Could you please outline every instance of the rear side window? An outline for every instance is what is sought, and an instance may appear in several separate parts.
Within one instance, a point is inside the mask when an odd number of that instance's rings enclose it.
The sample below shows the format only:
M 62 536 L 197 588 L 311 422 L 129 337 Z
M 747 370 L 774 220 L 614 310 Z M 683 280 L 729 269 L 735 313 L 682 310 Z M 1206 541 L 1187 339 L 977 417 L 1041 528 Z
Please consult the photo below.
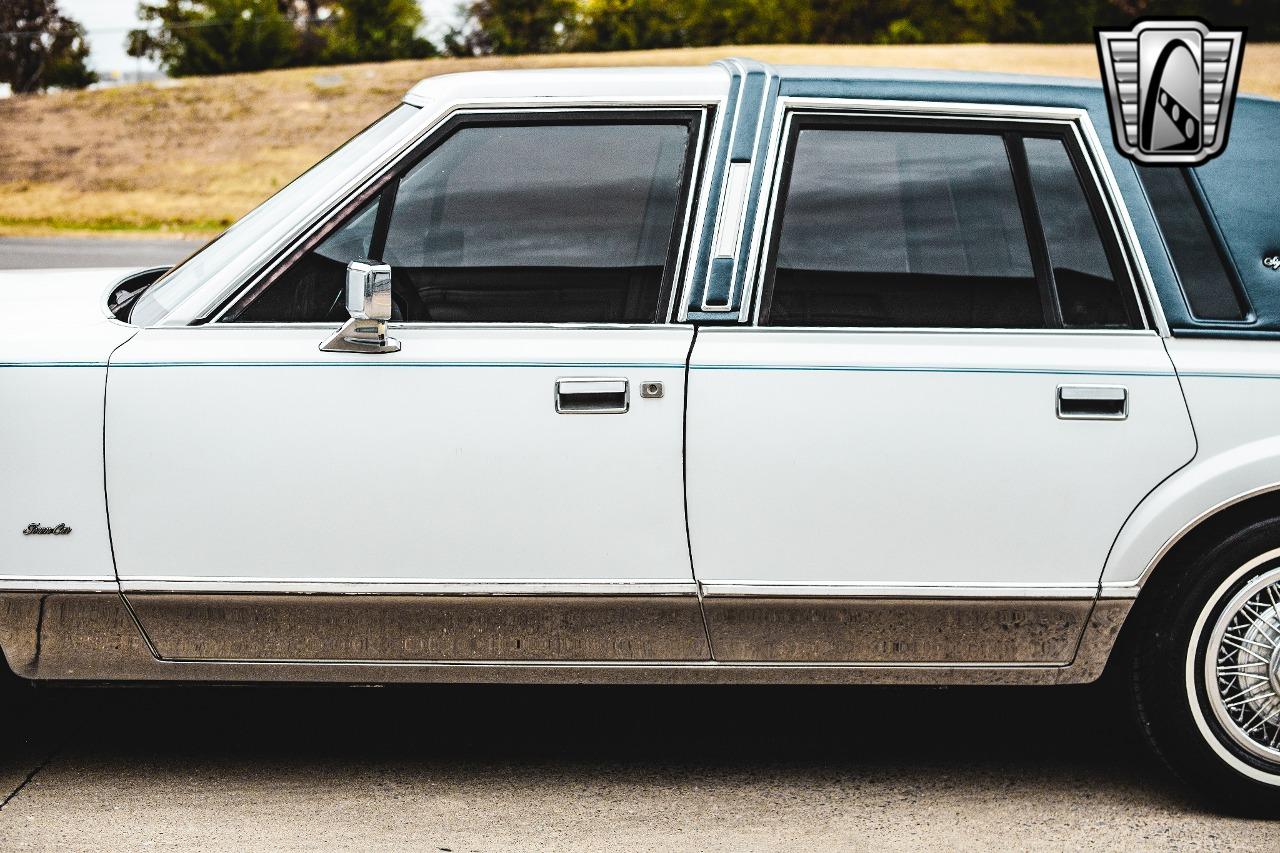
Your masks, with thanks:
M 1036 209 L 1043 231 L 1051 275 L 1061 309 L 1062 323 L 1066 328 L 1125 328 L 1129 321 L 1113 266 L 1080 180 L 1062 138 L 1032 138 L 1023 139 Z
M 1193 316 L 1206 320 L 1241 321 L 1247 319 L 1249 311 L 1219 242 L 1210 229 L 1187 172 L 1179 168 L 1139 166 L 1138 172 L 1148 194 L 1155 217 L 1162 232 L 1183 291 Z
M 571 120 L 463 125 L 406 170 L 296 262 L 238 316 L 241 321 L 340 321 L 345 318 L 341 296 L 347 262 L 365 258 L 383 261 L 392 267 L 394 319 L 407 322 L 495 323 L 653 323 L 662 315 L 687 181 L 692 118 L 648 122 Z
M 809 128 L 800 130 L 795 143 L 793 165 L 783 208 L 769 323 L 774 325 L 1043 327 L 1040 297 L 1003 141 L 998 135 L 953 135 L 911 132 Z
M 763 324 L 779 326 L 1005 328 L 1127 328 L 1141 326 L 1137 306 L 1126 301 L 1127 280 L 1118 253 L 1109 250 L 1096 223 L 1096 208 L 1080 181 L 1069 150 L 1058 136 L 1024 136 L 993 127 L 989 130 L 870 126 L 855 120 L 824 117 L 796 117 L 786 157 L 761 311 Z

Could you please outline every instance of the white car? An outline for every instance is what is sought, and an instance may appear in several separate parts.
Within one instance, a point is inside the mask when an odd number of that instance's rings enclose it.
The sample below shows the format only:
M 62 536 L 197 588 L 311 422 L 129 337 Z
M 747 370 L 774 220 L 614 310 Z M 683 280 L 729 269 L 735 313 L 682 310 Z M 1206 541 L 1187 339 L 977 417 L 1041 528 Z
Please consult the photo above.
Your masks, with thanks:
M 705 68 L 480 73 L 430 78 L 367 129 L 174 270 L 20 272 L 0 284 L 0 443 L 0 646 L 16 675 L 39 680 L 1060 684 L 1095 681 L 1109 664 L 1131 682 L 1143 730 L 1182 776 L 1237 806 L 1273 809 L 1280 803 L 1280 224 L 1279 103 L 1241 97 L 1229 150 L 1199 169 L 1136 167 L 1114 149 L 1101 88 L 1086 82 L 970 74 L 770 66 L 732 60 Z

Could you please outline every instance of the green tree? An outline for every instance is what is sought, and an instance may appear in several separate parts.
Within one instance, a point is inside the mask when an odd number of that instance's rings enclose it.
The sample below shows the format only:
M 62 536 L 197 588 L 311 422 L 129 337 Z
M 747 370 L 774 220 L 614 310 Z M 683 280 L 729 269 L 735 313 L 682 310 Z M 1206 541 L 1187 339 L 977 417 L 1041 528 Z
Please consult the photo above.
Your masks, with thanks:
M 669 0 L 579 0 L 577 13 L 572 20 L 572 31 L 566 43 L 574 50 L 617 50 L 709 45 L 807 41 L 812 27 L 812 4 L 807 0 L 689 0 L 675 4 Z
M 82 88 L 97 81 L 97 76 L 87 65 L 89 46 L 82 25 L 60 12 L 56 0 L 3 0 L 0 4 L 0 82 L 8 83 L 15 93 L 39 92 L 51 86 L 62 88 Z
M 334 4 L 334 20 L 327 32 L 327 46 L 323 55 L 327 62 L 357 62 L 426 57 L 436 54 L 435 46 L 417 33 L 426 21 L 415 0 L 341 0 Z
M 445 37 L 446 51 L 455 55 L 517 54 L 554 52 L 566 46 L 577 3 L 573 0 L 475 0 L 462 7 L 467 18 L 461 27 L 453 30 Z
M 139 19 L 154 24 L 154 29 L 138 29 L 129 34 L 127 48 L 129 55 L 151 57 L 173 76 L 232 73 L 282 67 L 296 63 L 299 40 L 299 31 L 274 0 L 165 0 L 160 6 L 144 2 L 139 5 Z
M 572 23 L 571 45 L 575 50 L 593 51 L 630 50 L 689 46 L 688 17 L 681 8 L 667 0 L 582 0 Z

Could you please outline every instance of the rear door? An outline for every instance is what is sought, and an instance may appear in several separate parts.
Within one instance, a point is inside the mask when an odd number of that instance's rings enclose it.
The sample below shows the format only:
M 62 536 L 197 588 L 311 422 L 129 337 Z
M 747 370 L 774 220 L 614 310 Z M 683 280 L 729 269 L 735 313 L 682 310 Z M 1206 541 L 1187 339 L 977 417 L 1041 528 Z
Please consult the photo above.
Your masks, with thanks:
M 321 230 L 216 321 L 202 326 L 144 329 L 116 354 L 110 369 L 107 408 L 107 478 L 116 562 L 125 593 L 161 657 L 205 660 L 689 660 L 708 656 L 684 530 L 682 454 L 685 365 L 693 330 L 668 322 L 705 115 L 703 110 L 635 109 L 461 114 Z M 339 353 L 318 348 L 344 320 L 342 290 L 346 263 L 367 257 L 392 266 L 398 353 Z
M 691 360 L 687 438 L 688 501 L 692 551 L 717 659 L 889 663 L 1063 663 L 1071 659 L 1111 543 L 1128 514 L 1149 490 L 1194 455 L 1194 438 L 1174 371 L 1134 286 L 1134 266 L 1124 252 L 1073 118 L 929 117 L 797 109 L 786 121 L 753 325 L 700 329 Z

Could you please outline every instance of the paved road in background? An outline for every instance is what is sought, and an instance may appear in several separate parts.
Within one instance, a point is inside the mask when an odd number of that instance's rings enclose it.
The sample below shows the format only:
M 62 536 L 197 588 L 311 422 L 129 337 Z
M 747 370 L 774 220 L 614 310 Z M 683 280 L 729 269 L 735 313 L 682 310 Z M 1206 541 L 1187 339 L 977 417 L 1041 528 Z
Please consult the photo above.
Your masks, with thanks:
M 1108 691 L 1098 688 L 741 688 L 719 687 L 70 688 L 34 690 L 24 686 L 0 700 L 9 748 L 0 765 L 0 850 L 200 849 L 205 850 L 410 849 L 432 851 L 571 851 L 1082 850 L 1277 850 L 1276 825 L 1213 814 L 1148 759 Z
M 57 267 L 102 267 L 135 266 L 142 267 L 176 263 L 195 251 L 204 241 L 199 240 L 80 238 L 34 238 L 0 237 L 0 269 L 52 268 Z

